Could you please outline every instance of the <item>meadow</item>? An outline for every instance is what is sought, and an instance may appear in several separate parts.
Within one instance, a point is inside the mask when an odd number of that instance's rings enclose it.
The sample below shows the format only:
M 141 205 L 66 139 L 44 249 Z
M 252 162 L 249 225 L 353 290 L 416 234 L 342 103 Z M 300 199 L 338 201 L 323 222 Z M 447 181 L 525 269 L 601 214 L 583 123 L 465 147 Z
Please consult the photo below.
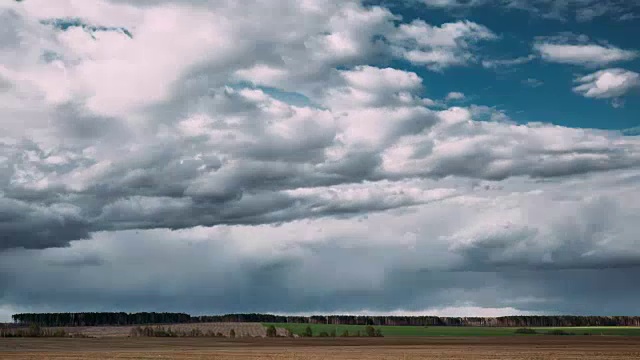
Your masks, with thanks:
M 530 329 L 535 330 L 536 334 L 517 334 L 518 328 L 502 327 L 470 327 L 436 326 L 429 327 L 417 326 L 374 326 L 375 329 L 380 329 L 383 336 L 431 336 L 455 337 L 484 336 L 488 337 L 507 336 L 524 336 L 552 334 L 562 330 L 565 334 L 578 335 L 633 336 L 640 336 L 640 327 L 535 327 Z M 366 326 L 362 325 L 302 324 L 284 323 L 262 323 L 266 326 L 274 325 L 277 328 L 289 329 L 294 334 L 301 336 L 307 327 L 311 327 L 314 337 L 319 335 L 322 331 L 330 334 L 333 330 L 338 337 L 347 330 L 350 336 L 354 336 L 359 332 L 364 337 Z

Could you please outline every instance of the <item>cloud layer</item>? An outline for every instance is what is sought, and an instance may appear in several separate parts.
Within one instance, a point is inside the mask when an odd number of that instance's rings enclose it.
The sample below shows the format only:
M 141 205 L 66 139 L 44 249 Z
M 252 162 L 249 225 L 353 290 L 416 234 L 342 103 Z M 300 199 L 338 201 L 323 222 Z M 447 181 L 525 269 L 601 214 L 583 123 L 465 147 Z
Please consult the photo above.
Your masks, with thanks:
M 144 2 L 66 0 L 54 6 L 44 0 L 0 5 L 0 20 L 9 30 L 0 32 L 0 114 L 4 132 L 0 136 L 0 309 L 109 310 L 175 310 L 202 313 L 242 311 L 304 312 L 311 311 L 432 311 L 449 314 L 450 308 L 574 313 L 632 311 L 637 291 L 627 285 L 640 264 L 637 241 L 640 167 L 640 138 L 615 131 L 569 128 L 543 123 L 518 124 L 497 108 L 473 104 L 461 91 L 442 96 L 459 107 L 424 97 L 430 83 L 413 71 L 393 66 L 399 60 L 436 72 L 482 63 L 477 50 L 483 43 L 499 41 L 499 36 L 484 25 L 464 20 L 432 25 L 422 20 L 407 22 L 386 7 L 365 5 L 359 1 L 236 1 Z M 573 91 L 590 98 L 615 98 L 637 86 L 638 73 L 610 68 L 579 78 Z M 544 48 L 550 60 L 589 65 L 624 60 L 611 54 L 624 50 L 600 46 L 596 54 L 562 55 L 567 48 Z M 597 286 L 606 287 L 608 296 L 590 293 Z M 590 302 L 575 302 L 588 294 Z
M 629 50 L 625 50 L 612 46 L 606 46 L 595 44 L 561 44 L 542 42 L 535 44 L 534 48 L 544 60 L 552 62 L 575 65 L 580 65 L 590 67 L 606 65 L 617 62 L 633 60 L 639 56 L 638 52 Z

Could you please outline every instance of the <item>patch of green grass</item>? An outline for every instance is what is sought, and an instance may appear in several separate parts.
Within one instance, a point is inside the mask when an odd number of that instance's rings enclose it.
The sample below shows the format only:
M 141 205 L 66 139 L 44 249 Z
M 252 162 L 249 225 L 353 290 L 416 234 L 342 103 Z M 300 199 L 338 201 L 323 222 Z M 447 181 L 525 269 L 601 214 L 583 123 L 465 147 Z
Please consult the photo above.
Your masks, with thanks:
M 498 327 L 462 327 L 440 326 L 425 327 L 417 326 L 373 326 L 377 329 L 381 329 L 383 336 L 444 336 L 457 337 L 480 336 L 533 336 L 544 335 L 557 330 L 576 335 L 604 335 L 627 336 L 640 336 L 640 327 L 542 327 L 530 328 L 536 332 L 535 334 L 517 334 L 518 328 Z M 365 335 L 365 326 L 355 325 L 306 324 L 278 323 L 265 323 L 264 326 L 274 325 L 275 327 L 288 329 L 300 336 L 309 325 L 313 332 L 313 337 L 317 336 L 322 332 L 331 333 L 334 329 L 338 336 L 348 330 L 350 336 L 354 336 L 359 330 L 362 337 Z
M 537 331 L 542 334 L 552 332 L 558 330 L 577 335 L 598 335 L 621 336 L 640 336 L 640 327 L 554 327 L 552 328 L 533 328 Z

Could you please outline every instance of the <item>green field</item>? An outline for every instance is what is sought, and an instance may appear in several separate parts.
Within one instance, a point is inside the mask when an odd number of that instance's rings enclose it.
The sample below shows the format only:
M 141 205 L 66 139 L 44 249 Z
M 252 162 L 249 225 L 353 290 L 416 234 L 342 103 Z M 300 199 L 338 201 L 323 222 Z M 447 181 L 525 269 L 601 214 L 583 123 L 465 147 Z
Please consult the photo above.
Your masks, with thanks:
M 381 329 L 383 336 L 448 336 L 455 337 L 478 336 L 533 336 L 516 334 L 516 328 L 480 327 L 455 327 L 435 326 L 431 327 L 409 326 L 373 326 L 377 329 Z M 555 330 L 560 330 L 577 335 L 602 335 L 625 336 L 640 336 L 640 327 L 558 327 L 554 328 L 548 327 L 543 328 L 533 328 L 538 334 L 542 335 Z M 352 337 L 359 331 L 363 336 L 365 333 L 365 326 L 353 325 L 302 324 L 270 323 L 264 323 L 265 326 L 273 325 L 279 328 L 283 328 L 291 330 L 294 334 L 301 335 L 307 326 L 311 326 L 314 336 L 318 336 L 323 331 L 329 333 L 334 330 L 339 337 L 346 329 Z

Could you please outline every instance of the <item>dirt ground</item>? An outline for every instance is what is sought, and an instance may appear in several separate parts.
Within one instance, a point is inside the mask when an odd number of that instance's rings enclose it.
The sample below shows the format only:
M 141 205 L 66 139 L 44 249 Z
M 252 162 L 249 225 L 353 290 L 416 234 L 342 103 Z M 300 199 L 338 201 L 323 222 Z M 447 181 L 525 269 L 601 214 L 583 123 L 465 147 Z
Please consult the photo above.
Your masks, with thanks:
M 401 359 L 405 360 L 430 359 L 486 360 L 491 359 L 528 360 L 541 360 L 640 359 L 640 338 L 589 336 L 579 337 L 525 336 L 527 337 L 475 338 L 395 338 L 326 339 L 250 338 L 239 339 L 197 338 L 124 338 L 69 339 L 63 338 L 41 339 L 0 339 L 0 358 L 9 360 L 20 359 L 215 359 L 223 360 L 262 359 L 312 360 L 331 359 L 352 360 L 361 359 L 382 360 Z

